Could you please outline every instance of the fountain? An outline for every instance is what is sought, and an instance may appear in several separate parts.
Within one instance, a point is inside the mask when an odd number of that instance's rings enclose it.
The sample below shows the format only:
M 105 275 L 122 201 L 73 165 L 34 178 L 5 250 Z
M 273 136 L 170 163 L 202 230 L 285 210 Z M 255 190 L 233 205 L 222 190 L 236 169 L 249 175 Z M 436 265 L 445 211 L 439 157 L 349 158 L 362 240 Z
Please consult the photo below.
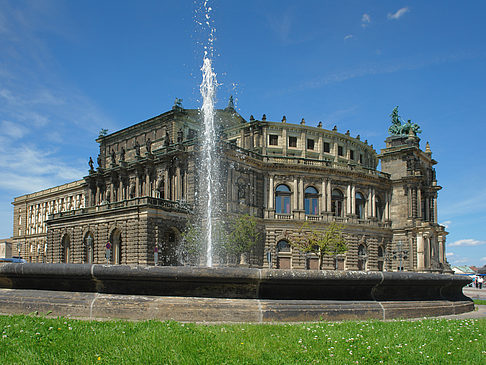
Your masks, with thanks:
M 106 265 L 100 264 L 5 264 L 0 267 L 0 313 L 30 313 L 36 311 L 53 315 L 95 319 L 117 318 L 217 322 L 256 322 L 407 318 L 461 313 L 473 310 L 474 303 L 462 294 L 462 288 L 470 281 L 465 277 L 407 272 L 355 272 L 351 271 L 283 270 L 248 268 L 213 268 L 214 224 L 218 218 L 219 160 L 215 124 L 214 101 L 217 82 L 211 60 L 213 51 L 214 29 L 210 25 L 210 8 L 205 0 L 205 22 L 210 31 L 202 66 L 203 78 L 200 89 L 203 100 L 201 111 L 204 127 L 198 197 L 206 248 L 206 267 L 175 267 Z
M 202 214 L 202 218 L 204 237 L 206 248 L 206 267 L 212 267 L 213 263 L 213 244 L 214 246 L 213 223 L 217 215 L 216 208 L 218 198 L 217 193 L 219 190 L 219 158 L 216 143 L 215 112 L 214 105 L 217 82 L 216 75 L 213 70 L 211 58 L 213 54 L 214 30 L 210 22 L 210 13 L 211 9 L 208 5 L 208 0 L 203 3 L 204 9 L 205 24 L 209 29 L 208 45 L 205 46 L 203 61 L 203 65 L 201 69 L 203 77 L 200 90 L 203 101 L 201 109 L 203 120 L 202 161 L 199 173 L 199 180 L 200 184 L 199 189 L 199 203 Z

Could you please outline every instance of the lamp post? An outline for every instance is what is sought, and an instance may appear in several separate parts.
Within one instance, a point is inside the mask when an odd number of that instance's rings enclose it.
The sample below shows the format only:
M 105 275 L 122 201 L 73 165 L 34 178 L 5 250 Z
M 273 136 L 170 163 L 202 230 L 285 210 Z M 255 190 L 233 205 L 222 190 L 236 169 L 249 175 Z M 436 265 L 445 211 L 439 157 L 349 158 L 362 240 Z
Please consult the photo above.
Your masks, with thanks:
M 158 266 L 158 247 L 159 246 L 155 245 L 154 250 L 154 265 L 157 266 Z
M 90 235 L 89 234 L 86 240 L 87 248 L 87 259 L 88 263 L 92 263 L 93 242 L 93 237 Z
M 402 260 L 407 260 L 408 258 L 408 250 L 403 250 L 403 247 L 401 239 L 397 244 L 397 250 L 395 251 L 393 251 L 393 259 L 396 260 L 398 259 L 399 261 L 399 270 L 397 271 L 403 271 Z
M 106 247 L 106 251 L 105 255 L 106 255 L 107 264 L 110 264 L 111 252 L 111 243 L 109 242 L 107 242 Z

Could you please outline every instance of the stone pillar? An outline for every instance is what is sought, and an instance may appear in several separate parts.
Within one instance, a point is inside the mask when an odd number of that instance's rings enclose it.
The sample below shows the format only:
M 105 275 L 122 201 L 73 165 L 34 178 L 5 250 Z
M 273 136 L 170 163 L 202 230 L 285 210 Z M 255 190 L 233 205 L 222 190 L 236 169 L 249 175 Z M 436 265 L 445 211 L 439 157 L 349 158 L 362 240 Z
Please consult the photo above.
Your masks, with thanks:
M 151 196 L 151 188 L 150 179 L 150 175 L 149 171 L 146 171 L 145 174 L 145 195 L 147 196 Z
M 355 215 L 356 213 L 356 192 L 355 187 L 356 186 L 352 185 L 351 192 L 351 197 L 352 201 L 351 208 L 351 214 Z
M 300 176 L 299 181 L 299 191 L 298 204 L 299 210 L 304 210 L 304 183 L 302 178 Z
M 326 187 L 327 193 L 327 203 L 326 210 L 327 212 L 331 212 L 332 210 L 332 196 L 331 181 L 329 180 L 327 180 L 327 189 Z
M 371 215 L 372 217 L 376 217 L 376 191 L 373 187 L 372 189 L 372 199 L 371 204 L 372 202 L 371 211 Z
M 438 236 L 439 255 L 439 263 L 445 264 L 445 243 L 444 236 Z
M 110 202 L 114 202 L 114 185 L 112 181 L 110 183 Z
M 180 166 L 177 166 L 176 171 L 176 200 L 180 200 L 181 198 L 181 186 L 182 188 L 181 179 L 181 171 Z
M 419 187 L 417 190 L 417 217 L 419 218 L 423 218 L 422 215 L 422 195 L 421 190 Z
M 140 178 L 138 172 L 136 174 L 135 188 L 136 190 L 135 197 L 139 197 L 140 196 L 139 194 Z
M 390 198 L 390 194 L 391 193 L 387 192 L 385 194 L 385 207 L 384 211 L 385 219 L 386 221 L 390 220 L 390 213 L 389 208 L 390 206 L 389 202 Z
M 327 211 L 327 185 L 325 180 L 322 181 L 321 196 L 321 212 L 323 212 Z
M 297 178 L 294 178 L 293 189 L 293 195 L 292 210 L 297 210 L 298 208 L 298 182 Z
M 169 200 L 170 195 L 168 190 L 170 186 L 169 181 L 168 171 L 167 168 L 164 172 L 163 178 L 164 180 L 164 195 L 162 198 L 166 199 L 164 200 Z
M 423 236 L 419 233 L 416 238 L 417 240 L 417 270 L 422 271 L 424 270 L 425 266 L 425 258 L 424 245 L 424 241 Z
M 269 209 L 269 205 L 268 196 L 269 196 L 268 191 L 268 187 L 269 185 L 267 176 L 264 176 L 264 181 L 263 198 L 263 205 L 264 209 Z
M 352 214 L 351 207 L 351 199 L 352 201 L 351 194 L 351 185 L 349 185 L 347 186 L 346 207 L 346 214 Z
M 412 203 L 412 189 L 411 187 L 407 187 L 407 196 L 408 212 L 408 216 L 409 218 L 413 216 Z
M 118 196 L 118 201 L 121 201 L 125 199 L 125 197 L 123 195 L 124 191 L 123 190 L 123 182 L 121 178 L 120 178 L 119 182 L 119 186 L 118 191 L 119 191 Z
M 273 176 L 269 176 L 269 183 L 268 190 L 269 194 L 268 195 L 268 208 L 271 210 L 275 209 L 274 208 L 274 185 Z

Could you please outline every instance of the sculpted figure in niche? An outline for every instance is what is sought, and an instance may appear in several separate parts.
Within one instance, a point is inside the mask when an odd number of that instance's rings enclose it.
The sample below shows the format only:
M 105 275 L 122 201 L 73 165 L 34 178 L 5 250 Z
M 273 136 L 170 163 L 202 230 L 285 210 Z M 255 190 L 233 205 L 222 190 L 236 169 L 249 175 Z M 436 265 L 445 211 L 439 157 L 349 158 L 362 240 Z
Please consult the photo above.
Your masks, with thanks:
M 170 145 L 170 137 L 168 131 L 166 131 L 164 143 L 164 146 L 167 147 Z
M 177 134 L 177 142 L 180 143 L 183 141 L 184 134 L 182 129 L 180 129 Z
M 112 148 L 111 153 L 111 162 L 112 164 L 116 164 L 116 154 L 114 150 Z
M 136 156 L 140 156 L 140 144 L 139 144 L 137 139 L 135 139 L 134 148 L 135 148 L 135 152 Z
M 99 168 L 102 168 L 102 157 L 100 153 L 97 158 L 97 163 Z
M 146 141 L 146 150 L 147 154 L 150 154 L 151 152 L 151 145 L 152 143 L 149 137 Z
M 125 152 L 126 154 L 124 147 L 121 148 L 120 157 L 120 161 L 125 161 Z

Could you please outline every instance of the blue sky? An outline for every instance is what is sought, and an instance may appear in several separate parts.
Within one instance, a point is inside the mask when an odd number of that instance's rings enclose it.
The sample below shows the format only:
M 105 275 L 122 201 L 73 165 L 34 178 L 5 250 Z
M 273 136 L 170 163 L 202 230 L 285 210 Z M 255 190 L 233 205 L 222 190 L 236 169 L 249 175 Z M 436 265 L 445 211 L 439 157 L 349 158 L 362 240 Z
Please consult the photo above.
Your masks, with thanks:
M 210 1 L 212 21 L 216 30 L 214 66 L 219 78 L 218 105 L 224 107 L 230 94 L 234 95 L 238 111 L 247 119 L 251 113 L 259 119 L 264 112 L 269 120 L 279 121 L 285 114 L 288 121 L 296 123 L 305 118 L 307 124 L 314 125 L 321 121 L 326 129 L 336 125 L 341 132 L 348 130 L 373 144 L 377 151 L 384 146 L 391 110 L 398 104 L 401 116 L 422 125 L 422 147 L 428 140 L 437 164 L 437 179 L 443 188 L 439 194 L 439 220 L 448 229 L 448 260 L 453 264 L 486 265 L 486 170 L 486 150 L 483 146 L 486 110 L 486 23 L 483 18 L 486 11 L 486 2 L 426 1 L 247 1 Z M 12 235 L 12 197 L 77 179 L 87 174 L 89 156 L 96 157 L 98 150 L 95 140 L 101 127 L 114 131 L 169 110 L 175 97 L 183 98 L 184 108 L 196 108 L 200 105 L 199 88 L 203 49 L 208 34 L 195 20 L 202 20 L 199 1 L 43 1 L 0 0 L 0 170 L 0 237 Z

